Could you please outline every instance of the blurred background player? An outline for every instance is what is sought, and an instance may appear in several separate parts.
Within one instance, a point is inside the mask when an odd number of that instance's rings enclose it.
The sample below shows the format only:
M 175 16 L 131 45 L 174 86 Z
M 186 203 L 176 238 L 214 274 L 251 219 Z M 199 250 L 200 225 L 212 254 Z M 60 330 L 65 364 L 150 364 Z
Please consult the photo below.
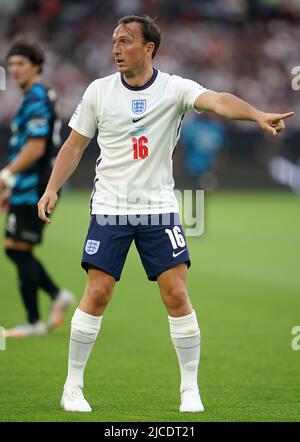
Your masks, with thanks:
M 54 131 L 59 131 L 59 122 L 56 118 L 54 106 L 56 98 L 53 90 L 47 88 L 39 82 L 39 75 L 42 71 L 44 60 L 44 54 L 40 47 L 20 38 L 12 44 L 7 54 L 8 70 L 10 75 L 24 93 L 17 111 L 12 121 L 11 128 L 12 133 L 9 142 L 8 164 L 0 172 L 0 205 L 1 211 L 8 211 L 6 220 L 4 245 L 6 254 L 16 267 L 18 275 L 20 291 L 27 315 L 27 321 L 10 329 L 6 330 L 6 337 L 19 337 L 44 335 L 63 321 L 65 310 L 74 303 L 74 296 L 66 290 L 59 288 L 49 275 L 40 261 L 34 256 L 33 251 L 35 245 L 41 243 L 44 224 L 38 218 L 36 204 L 43 192 L 51 171 L 57 148 L 53 141 L 57 135 Z M 50 297 L 52 301 L 51 309 L 47 324 L 40 319 L 38 304 L 38 291 L 41 287 Z
M 219 151 L 226 146 L 227 134 L 226 129 L 223 123 L 215 118 L 210 118 L 209 115 L 201 118 L 197 114 L 184 123 L 181 134 L 181 142 L 184 148 L 184 164 L 187 172 L 194 182 L 194 187 L 206 190 L 214 190 L 218 184 L 216 173 L 217 159 Z

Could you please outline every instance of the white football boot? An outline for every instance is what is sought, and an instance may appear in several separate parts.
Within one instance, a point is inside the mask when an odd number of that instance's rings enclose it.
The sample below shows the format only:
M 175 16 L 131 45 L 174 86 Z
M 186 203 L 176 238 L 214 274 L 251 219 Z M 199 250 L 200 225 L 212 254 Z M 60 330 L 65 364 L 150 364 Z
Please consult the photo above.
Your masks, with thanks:
M 181 392 L 181 404 L 179 410 L 181 412 L 204 412 L 204 407 L 201 401 L 199 390 L 195 388 L 191 388 L 185 390 Z
M 74 294 L 65 289 L 61 289 L 57 297 L 52 303 L 48 319 L 47 326 L 49 331 L 51 331 L 59 326 L 63 323 L 66 316 L 68 310 L 74 305 L 76 300 Z
M 28 322 L 18 325 L 10 329 L 6 329 L 5 332 L 5 336 L 7 337 L 11 337 L 18 338 L 25 337 L 44 336 L 48 334 L 47 326 L 46 325 L 43 321 L 40 320 L 33 324 L 32 324 Z
M 82 388 L 78 385 L 69 390 L 67 392 L 65 388 L 61 399 L 61 406 L 65 411 L 80 412 L 89 412 L 93 411 L 89 404 L 86 400 L 83 395 Z

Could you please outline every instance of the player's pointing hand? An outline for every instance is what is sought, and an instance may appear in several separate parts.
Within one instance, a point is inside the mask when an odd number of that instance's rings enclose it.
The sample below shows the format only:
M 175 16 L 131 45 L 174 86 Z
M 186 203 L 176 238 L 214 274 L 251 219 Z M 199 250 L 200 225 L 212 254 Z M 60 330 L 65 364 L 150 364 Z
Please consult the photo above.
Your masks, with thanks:
M 46 215 L 51 214 L 56 204 L 58 197 L 57 198 L 57 193 L 55 191 L 47 190 L 44 194 L 40 200 L 37 205 L 38 207 L 38 215 L 41 220 L 47 223 L 51 223 L 51 222 L 50 218 Z
M 257 122 L 261 128 L 267 132 L 271 133 L 272 135 L 276 135 L 280 132 L 284 130 L 285 126 L 284 122 L 283 120 L 288 118 L 294 115 L 294 112 L 289 112 L 281 114 L 266 113 L 260 112 L 258 118 L 257 117 Z

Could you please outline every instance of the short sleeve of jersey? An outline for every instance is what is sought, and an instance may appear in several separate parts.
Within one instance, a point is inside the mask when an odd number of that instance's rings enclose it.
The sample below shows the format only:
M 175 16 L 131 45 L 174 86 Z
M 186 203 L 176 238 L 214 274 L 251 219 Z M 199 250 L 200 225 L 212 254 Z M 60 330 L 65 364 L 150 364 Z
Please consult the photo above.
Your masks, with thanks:
M 172 78 L 174 92 L 178 100 L 179 107 L 181 112 L 184 113 L 188 110 L 192 109 L 196 110 L 194 106 L 197 97 L 201 94 L 208 91 L 208 90 L 193 80 L 187 79 L 174 75 Z
M 51 121 L 53 117 L 53 112 L 48 104 L 47 99 L 35 98 L 31 97 L 26 103 L 26 132 L 27 138 L 43 138 L 48 136 L 51 130 Z
M 80 134 L 89 138 L 93 138 L 95 134 L 97 127 L 96 102 L 96 85 L 93 81 L 86 90 L 69 122 L 69 126 Z

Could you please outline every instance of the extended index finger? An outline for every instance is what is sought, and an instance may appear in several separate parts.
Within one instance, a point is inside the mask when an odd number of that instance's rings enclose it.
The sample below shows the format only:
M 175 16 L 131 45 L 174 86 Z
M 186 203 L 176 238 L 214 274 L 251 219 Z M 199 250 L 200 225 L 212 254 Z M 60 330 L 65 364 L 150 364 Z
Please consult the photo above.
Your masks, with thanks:
M 290 117 L 294 115 L 295 112 L 286 112 L 288 113 L 280 114 L 279 113 L 278 118 L 281 119 L 285 119 Z

